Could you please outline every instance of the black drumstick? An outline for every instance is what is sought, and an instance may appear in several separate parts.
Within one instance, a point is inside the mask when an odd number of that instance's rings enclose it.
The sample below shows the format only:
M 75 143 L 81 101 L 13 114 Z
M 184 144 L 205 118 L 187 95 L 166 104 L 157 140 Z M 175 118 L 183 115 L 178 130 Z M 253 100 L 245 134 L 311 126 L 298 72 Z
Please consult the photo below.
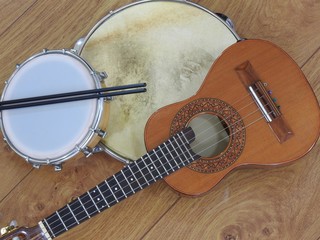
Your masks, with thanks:
M 5 101 L 0 102 L 0 111 L 5 110 L 20 108 L 38 106 L 52 104 L 67 102 L 77 101 L 98 98 L 105 98 L 115 96 L 146 92 L 146 88 L 139 88 L 141 87 L 145 87 L 147 83 L 140 83 L 136 84 L 133 84 L 103 88 L 72 92 L 34 97 L 17 99 Z M 132 89 L 136 87 L 138 89 Z M 103 93 L 107 91 L 109 93 Z M 130 89 L 132 90 L 125 90 Z

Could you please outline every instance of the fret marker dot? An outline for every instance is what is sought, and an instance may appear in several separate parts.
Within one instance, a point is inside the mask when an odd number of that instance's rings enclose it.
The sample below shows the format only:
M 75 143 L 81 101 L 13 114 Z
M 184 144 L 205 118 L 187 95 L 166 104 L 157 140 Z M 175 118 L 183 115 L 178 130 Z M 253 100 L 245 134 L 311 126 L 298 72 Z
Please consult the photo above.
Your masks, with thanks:
M 129 180 L 133 181 L 135 179 L 132 178 Z
M 93 190 L 93 193 L 95 193 L 95 190 Z
M 97 198 L 98 201 L 100 201 L 100 198 Z
M 118 190 L 118 188 L 115 188 L 115 190 Z
M 149 167 L 152 169 L 153 169 L 153 166 Z

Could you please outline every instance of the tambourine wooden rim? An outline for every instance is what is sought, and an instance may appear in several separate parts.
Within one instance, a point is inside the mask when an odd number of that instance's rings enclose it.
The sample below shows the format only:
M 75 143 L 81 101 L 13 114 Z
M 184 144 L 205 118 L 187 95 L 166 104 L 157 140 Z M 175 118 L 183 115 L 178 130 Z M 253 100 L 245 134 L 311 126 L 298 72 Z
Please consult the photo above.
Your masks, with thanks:
M 159 2 L 159 3 L 163 2 L 168 3 L 181 4 L 193 7 L 200 10 L 209 15 L 213 17 L 224 25 L 226 29 L 231 35 L 235 42 L 241 40 L 241 39 L 235 31 L 228 22 L 221 18 L 218 14 L 214 13 L 207 9 L 195 3 L 187 1 L 177 0 L 170 1 L 166 0 L 143 0 L 145 1 L 140 1 L 129 4 L 122 7 L 114 11 L 112 11 L 98 22 L 89 32 L 85 37 L 77 41 L 74 48 L 76 48 L 80 56 L 83 53 L 87 43 L 89 42 L 97 30 L 104 24 L 111 23 L 107 21 L 110 20 L 114 17 L 126 10 L 136 6 L 148 3 L 155 3 Z M 130 157 L 128 157 L 114 149 L 106 143 L 105 143 L 103 138 L 99 145 L 103 150 L 113 157 L 123 162 L 128 162 L 131 160 L 137 160 Z M 106 139 L 112 135 L 112 122 L 110 122 L 110 130 Z M 93 66 L 92 59 L 88 59 Z M 122 139 L 127 138 L 124 135 Z M 124 129 L 128 126 L 123 126 Z M 117 99 L 113 100 L 117 102 Z M 112 108 L 111 110 L 111 116 L 112 114 Z M 105 70 L 109 71 L 108 69 Z

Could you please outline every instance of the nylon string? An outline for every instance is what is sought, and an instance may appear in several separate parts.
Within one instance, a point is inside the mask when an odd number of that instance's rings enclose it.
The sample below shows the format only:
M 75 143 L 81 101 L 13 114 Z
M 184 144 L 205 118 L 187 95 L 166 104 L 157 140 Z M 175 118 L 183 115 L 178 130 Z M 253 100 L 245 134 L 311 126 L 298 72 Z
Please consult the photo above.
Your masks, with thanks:
M 226 139 L 240 131 L 249 127 L 253 124 L 259 121 L 264 118 L 262 115 L 261 117 L 256 119 L 247 125 L 237 131 L 226 137 L 221 139 L 213 144 L 204 149 L 199 152 L 200 153 L 216 145 L 220 142 Z M 54 229 L 55 229 L 62 226 L 63 228 L 62 230 L 56 233 L 58 235 L 61 231 L 65 231 L 67 230 L 63 225 L 63 224 L 59 218 L 58 219 L 51 223 L 50 226 L 51 231 L 55 232 Z M 240 121 L 247 118 L 249 116 L 259 111 L 259 107 L 258 109 L 250 113 L 234 123 L 234 124 L 228 127 L 227 127 L 216 133 L 216 135 L 232 126 L 233 126 Z M 146 164 L 143 168 L 139 169 L 142 170 L 152 165 L 158 161 L 162 165 L 163 165 L 160 159 L 166 156 L 168 156 L 168 154 L 162 154 L 162 156 L 149 164 Z M 238 110 L 238 112 L 246 108 L 256 102 L 252 101 L 251 102 Z M 250 94 L 246 95 L 246 96 L 234 103 L 234 105 L 242 101 L 249 96 L 251 96 Z M 220 123 L 218 123 L 214 125 L 209 127 L 210 128 L 205 129 L 198 134 L 199 135 L 204 132 Z M 154 173 L 158 170 L 156 169 L 152 170 L 148 169 L 150 173 L 150 174 Z M 78 207 L 73 210 L 76 210 L 84 205 L 90 201 L 83 203 Z M 142 179 L 144 176 L 141 177 L 136 179 L 135 179 L 139 186 L 140 186 L 138 180 Z M 120 185 L 118 191 L 113 191 L 113 193 L 116 193 L 122 191 Z M 106 201 L 102 197 L 101 201 L 95 202 L 96 203 L 101 203 Z M 188 164 L 188 161 L 191 159 L 189 158 L 186 160 L 181 162 Z M 112 196 L 112 192 L 110 195 L 106 196 L 103 195 L 105 199 Z M 84 219 L 85 219 L 89 218 L 87 217 L 80 219 L 76 219 L 80 222 Z M 156 155 L 153 152 L 149 154 L 150 157 Z M 120 180 L 119 184 L 124 182 L 128 180 L 125 179 L 121 181 Z M 58 225 L 54 226 L 53 223 L 54 223 L 58 221 Z M 110 186 L 110 188 L 116 187 L 119 185 L 112 185 L 114 186 Z M 117 200 L 115 200 L 107 204 L 111 204 L 115 202 Z M 140 190 L 141 188 L 139 187 L 135 189 L 132 190 Z M 72 202 L 68 205 L 70 206 L 75 202 Z M 61 218 L 65 217 L 67 215 L 62 215 Z M 203 125 L 199 123 L 197 127 Z M 168 152 L 169 154 L 175 150 L 173 150 Z M 68 220 L 75 217 L 71 216 Z M 131 164 L 135 164 L 137 165 L 135 161 Z M 49 220 L 51 218 L 49 217 L 45 219 Z M 134 174 L 138 172 L 134 172 L 130 171 Z M 202 143 L 200 141 L 197 145 Z M 163 176 L 159 175 L 161 179 Z M 83 213 L 86 211 L 83 211 L 79 213 Z M 210 119 L 214 117 L 213 115 L 212 117 L 208 119 Z M 173 159 L 169 161 L 174 161 L 174 159 Z M 168 162 L 170 166 L 171 166 L 170 162 Z M 95 213 L 99 211 L 97 209 Z M 66 205 L 63 209 L 67 207 Z M 105 191 L 101 193 L 105 193 Z M 232 114 L 231 116 L 228 117 L 232 117 Z M 172 167 L 171 168 L 175 171 Z M 111 188 L 110 191 L 112 191 Z M 206 140 L 209 138 L 205 139 Z M 159 179 L 154 179 L 157 180 Z

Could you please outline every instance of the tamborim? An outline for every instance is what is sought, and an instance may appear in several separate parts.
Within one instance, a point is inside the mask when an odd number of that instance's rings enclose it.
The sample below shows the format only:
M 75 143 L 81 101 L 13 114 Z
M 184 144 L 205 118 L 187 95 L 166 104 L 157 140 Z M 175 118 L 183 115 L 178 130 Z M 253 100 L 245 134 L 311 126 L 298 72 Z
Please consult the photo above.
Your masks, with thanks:
M 90 153 L 89 149 L 98 144 L 106 128 L 108 113 L 107 105 L 103 99 L 91 99 L 78 102 L 61 103 L 57 104 L 7 110 L 1 111 L 1 128 L 5 139 L 12 149 L 36 167 L 46 164 L 56 165 L 57 171 L 60 167 L 60 163 L 79 154 L 79 152 Z M 33 56 L 17 67 L 15 71 L 7 83 L 2 94 L 1 101 L 54 94 L 85 90 L 100 88 L 102 79 L 101 74 L 93 70 L 89 64 L 73 52 L 65 50 L 44 50 L 43 52 Z
M 93 65 L 95 69 L 108 71 L 108 85 L 119 85 L 140 82 L 147 82 L 147 93 L 133 96 L 118 97 L 110 103 L 110 116 L 107 136 L 102 141 L 108 153 L 121 160 L 126 159 L 135 160 L 145 153 L 144 138 L 144 129 L 146 122 L 151 114 L 161 107 L 188 98 L 197 92 L 213 62 L 226 48 L 240 39 L 230 26 L 217 15 L 198 5 L 187 1 L 143 1 L 128 5 L 109 14 L 98 23 L 78 46 L 79 54 Z

